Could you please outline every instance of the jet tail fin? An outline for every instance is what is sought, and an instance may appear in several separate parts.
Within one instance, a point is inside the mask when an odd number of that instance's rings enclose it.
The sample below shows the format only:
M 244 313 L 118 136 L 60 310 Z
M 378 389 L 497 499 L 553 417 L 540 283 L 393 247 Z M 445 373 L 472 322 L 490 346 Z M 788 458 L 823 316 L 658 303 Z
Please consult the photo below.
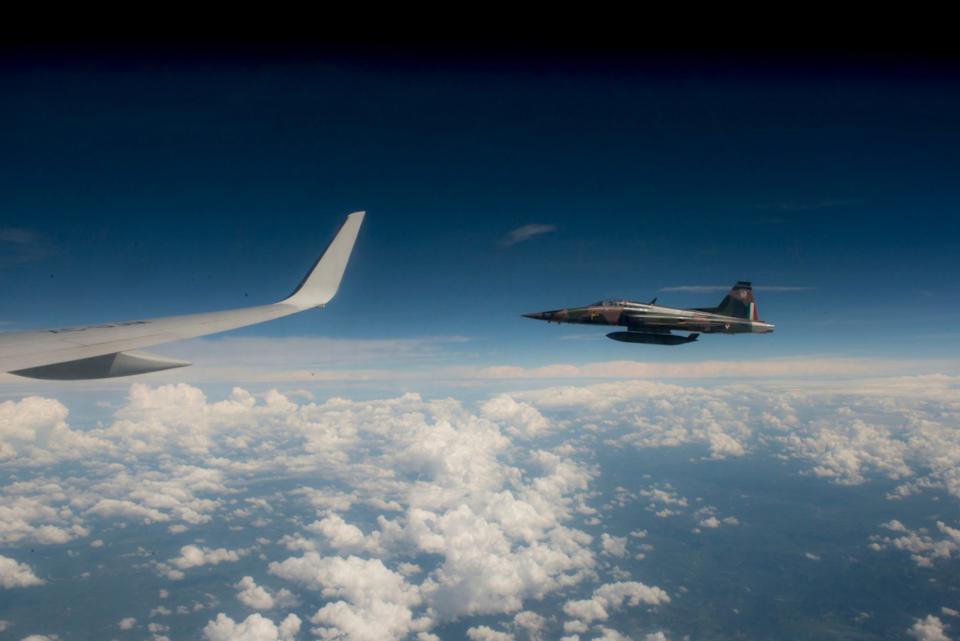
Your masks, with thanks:
M 358 211 L 349 215 L 325 251 L 291 295 L 281 302 L 304 309 L 325 305 L 336 294 L 366 212 Z
M 722 301 L 719 306 L 714 309 L 715 313 L 727 316 L 752 320 L 759 320 L 751 283 L 746 281 L 738 281 Z

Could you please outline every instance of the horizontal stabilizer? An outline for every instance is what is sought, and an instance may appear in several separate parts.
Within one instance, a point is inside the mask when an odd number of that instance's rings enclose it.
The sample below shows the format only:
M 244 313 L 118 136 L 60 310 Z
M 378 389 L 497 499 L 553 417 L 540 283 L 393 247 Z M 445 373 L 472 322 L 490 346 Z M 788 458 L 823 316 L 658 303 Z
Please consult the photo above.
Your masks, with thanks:
M 607 334 L 607 337 L 617 341 L 624 342 L 669 345 L 674 345 L 692 342 L 697 340 L 699 334 L 695 333 L 685 336 L 676 335 L 668 333 L 649 333 L 633 331 L 619 331 Z
M 9 373 L 25 377 L 48 380 L 70 380 L 108 378 L 148 373 L 187 366 L 192 363 L 148 353 L 131 351 L 103 355 L 17 370 Z

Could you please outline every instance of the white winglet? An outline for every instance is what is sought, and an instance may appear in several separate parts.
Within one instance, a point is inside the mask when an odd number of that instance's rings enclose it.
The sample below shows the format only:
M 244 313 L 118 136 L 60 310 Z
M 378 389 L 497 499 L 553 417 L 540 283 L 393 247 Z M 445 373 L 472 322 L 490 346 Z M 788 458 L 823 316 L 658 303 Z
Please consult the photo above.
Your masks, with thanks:
M 65 379 L 103 378 L 143 373 L 187 365 L 185 362 L 133 351 L 145 347 L 222 332 L 283 317 L 326 304 L 336 294 L 364 216 L 363 211 L 349 215 L 324 253 L 291 296 L 278 303 L 229 310 L 46 330 L 0 333 L 0 372 L 10 372 L 34 378 Z
M 365 212 L 359 211 L 349 215 L 325 251 L 292 294 L 281 302 L 303 309 L 325 305 L 336 294 L 359 231 Z

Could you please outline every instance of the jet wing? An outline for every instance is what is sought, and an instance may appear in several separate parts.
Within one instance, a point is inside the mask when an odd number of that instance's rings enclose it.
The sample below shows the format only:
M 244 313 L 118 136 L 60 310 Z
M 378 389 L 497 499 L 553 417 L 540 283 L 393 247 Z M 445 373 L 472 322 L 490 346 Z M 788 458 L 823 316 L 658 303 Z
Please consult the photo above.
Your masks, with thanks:
M 263 322 L 325 305 L 336 294 L 361 225 L 365 212 L 355 212 L 348 216 L 326 250 L 290 296 L 274 304 L 223 311 L 39 331 L 0 333 L 0 371 L 36 378 L 67 380 L 122 376 L 184 366 L 190 363 L 130 350 L 221 332 Z
M 680 329 L 691 328 L 705 331 L 709 328 L 721 328 L 740 321 L 733 319 L 704 315 L 695 317 L 664 314 L 627 314 L 627 327 L 648 328 Z

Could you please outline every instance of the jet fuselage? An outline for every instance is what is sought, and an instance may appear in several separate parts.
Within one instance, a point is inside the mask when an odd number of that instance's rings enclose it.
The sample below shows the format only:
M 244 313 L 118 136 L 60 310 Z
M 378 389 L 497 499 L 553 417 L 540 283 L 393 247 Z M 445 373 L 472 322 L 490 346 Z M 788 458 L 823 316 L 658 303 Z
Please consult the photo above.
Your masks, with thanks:
M 631 331 L 693 331 L 701 333 L 768 333 L 774 331 L 775 325 L 763 321 L 726 316 L 699 309 L 684 309 L 624 301 L 603 301 L 592 305 L 527 314 L 525 317 L 552 322 L 585 324 L 627 327 Z
M 656 305 L 655 300 L 645 304 L 628 300 L 605 300 L 586 306 L 524 314 L 525 317 L 550 322 L 626 327 L 627 331 L 608 334 L 610 338 L 618 341 L 664 344 L 677 344 L 694 341 L 700 333 L 769 333 L 774 331 L 774 325 L 758 319 L 750 283 L 740 281 L 731 291 L 718 307 L 683 309 Z M 686 337 L 670 334 L 674 330 L 695 333 Z

